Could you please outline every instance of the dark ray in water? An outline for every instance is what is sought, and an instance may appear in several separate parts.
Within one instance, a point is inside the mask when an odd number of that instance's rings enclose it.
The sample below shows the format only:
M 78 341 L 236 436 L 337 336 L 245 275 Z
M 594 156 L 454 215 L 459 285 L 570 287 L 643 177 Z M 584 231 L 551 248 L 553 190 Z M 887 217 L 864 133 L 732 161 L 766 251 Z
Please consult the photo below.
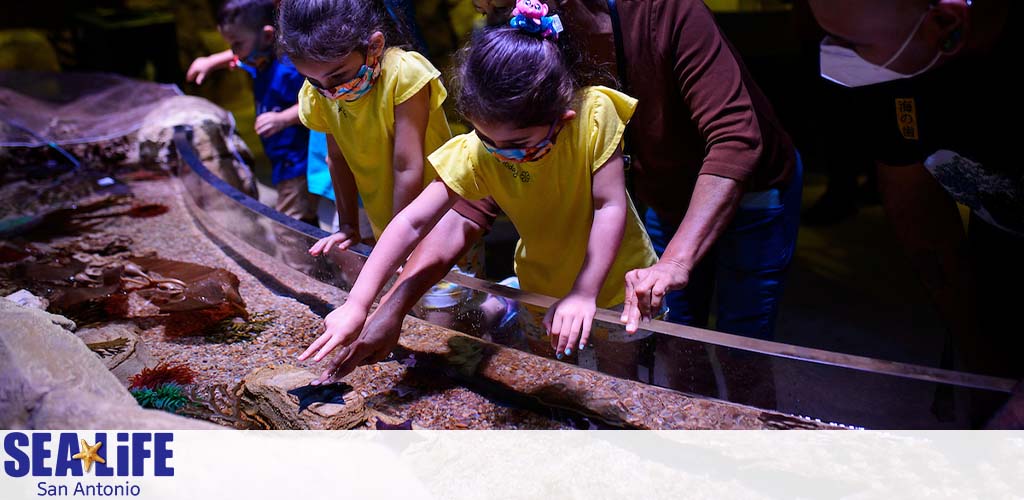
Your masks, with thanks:
M 299 410 L 300 413 L 314 403 L 324 403 L 345 404 L 344 395 L 353 389 L 349 384 L 341 382 L 321 385 L 309 385 L 298 387 L 287 392 L 298 398 Z
M 382 420 L 378 419 L 375 424 L 375 430 L 412 430 L 412 419 L 406 420 L 398 424 L 390 424 Z

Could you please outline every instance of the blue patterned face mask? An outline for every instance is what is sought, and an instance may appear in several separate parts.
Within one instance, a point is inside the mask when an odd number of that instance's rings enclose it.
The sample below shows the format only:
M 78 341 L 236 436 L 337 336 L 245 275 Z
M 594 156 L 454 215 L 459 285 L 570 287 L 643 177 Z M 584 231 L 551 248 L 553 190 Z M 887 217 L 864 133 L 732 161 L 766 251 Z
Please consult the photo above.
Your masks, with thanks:
M 556 130 L 559 120 L 556 120 L 551 126 L 545 138 L 537 144 L 531 147 L 519 148 L 499 148 L 489 141 L 490 140 L 479 134 L 477 135 L 486 150 L 493 156 L 500 161 L 512 163 L 521 163 L 537 161 L 550 152 L 554 144 L 552 138 Z

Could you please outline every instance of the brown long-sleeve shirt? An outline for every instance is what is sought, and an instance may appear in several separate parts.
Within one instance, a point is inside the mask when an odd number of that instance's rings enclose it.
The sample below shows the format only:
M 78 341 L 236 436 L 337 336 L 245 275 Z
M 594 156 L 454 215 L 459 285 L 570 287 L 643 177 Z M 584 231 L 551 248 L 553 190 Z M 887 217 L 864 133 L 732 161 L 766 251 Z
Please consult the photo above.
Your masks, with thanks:
M 626 92 L 640 101 L 627 130 L 627 146 L 633 161 L 633 181 L 638 199 L 671 222 L 678 222 L 685 214 L 698 174 L 709 174 L 739 180 L 752 192 L 783 185 L 789 178 L 796 160 L 792 142 L 776 117 L 770 103 L 752 79 L 735 50 L 721 32 L 702 0 L 617 0 L 626 70 Z M 563 23 L 591 58 L 613 70 L 617 67 L 612 27 L 606 0 L 564 0 L 558 5 Z M 460 213 L 480 223 L 482 214 L 496 212 L 492 207 L 472 211 L 458 207 Z

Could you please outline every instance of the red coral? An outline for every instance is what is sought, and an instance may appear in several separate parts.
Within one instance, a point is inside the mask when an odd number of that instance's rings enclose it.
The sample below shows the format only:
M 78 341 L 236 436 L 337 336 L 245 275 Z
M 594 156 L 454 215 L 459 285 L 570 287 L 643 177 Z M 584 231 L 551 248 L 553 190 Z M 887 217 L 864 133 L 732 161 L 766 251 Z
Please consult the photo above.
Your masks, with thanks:
M 170 365 L 166 363 L 162 363 L 153 369 L 146 368 L 140 373 L 129 378 L 130 385 L 130 389 L 144 389 L 142 388 L 154 389 L 160 386 L 168 383 L 172 383 L 184 386 L 192 383 L 196 375 L 194 371 L 185 365 Z

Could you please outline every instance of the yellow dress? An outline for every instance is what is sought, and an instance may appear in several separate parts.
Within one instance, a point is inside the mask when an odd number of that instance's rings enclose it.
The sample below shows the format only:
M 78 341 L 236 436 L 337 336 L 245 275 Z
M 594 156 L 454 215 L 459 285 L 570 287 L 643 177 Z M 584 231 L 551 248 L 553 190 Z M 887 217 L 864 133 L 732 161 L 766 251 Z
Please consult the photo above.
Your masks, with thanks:
M 330 134 L 338 145 L 352 173 L 375 236 L 378 238 L 393 216 L 394 171 L 393 166 L 395 131 L 395 107 L 409 99 L 429 84 L 429 116 L 424 145 L 424 158 L 452 137 L 442 106 L 448 93 L 440 80 L 440 72 L 420 54 L 396 48 L 388 48 L 381 61 L 381 74 L 371 90 L 358 100 L 351 102 L 331 100 L 323 96 L 307 82 L 301 88 L 299 98 L 301 122 L 310 129 Z M 436 177 L 434 170 L 425 160 L 423 180 L 424 186 Z
M 622 93 L 603 87 L 590 87 L 582 90 L 582 97 L 577 116 L 562 128 L 551 151 L 538 161 L 525 163 L 504 163 L 488 153 L 475 133 L 462 134 L 453 139 L 429 156 L 443 182 L 465 199 L 478 199 L 491 196 L 509 217 L 520 234 L 515 257 L 516 272 L 522 289 L 561 298 L 571 290 L 585 258 L 594 212 L 592 186 L 594 173 L 606 163 L 620 144 L 627 123 L 635 108 L 636 100 Z M 611 307 L 624 302 L 624 274 L 633 269 L 647 267 L 657 262 L 655 252 L 633 206 L 629 203 L 625 233 L 619 250 L 597 299 L 598 307 Z

